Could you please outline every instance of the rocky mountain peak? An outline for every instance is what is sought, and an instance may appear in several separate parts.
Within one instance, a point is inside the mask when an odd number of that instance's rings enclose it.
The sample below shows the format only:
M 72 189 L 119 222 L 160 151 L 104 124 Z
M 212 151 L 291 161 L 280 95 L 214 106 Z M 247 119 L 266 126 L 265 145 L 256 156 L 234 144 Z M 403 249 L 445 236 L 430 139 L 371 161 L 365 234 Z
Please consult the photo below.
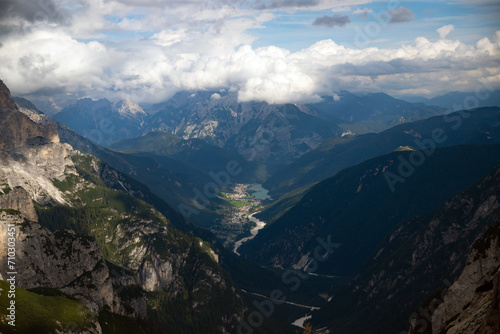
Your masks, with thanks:
M 13 157 L 11 153 L 14 151 L 14 148 L 19 148 L 30 146 L 39 146 L 51 143 L 58 143 L 60 140 L 56 129 L 54 125 L 50 124 L 46 126 L 41 125 L 34 122 L 29 118 L 17 109 L 15 102 L 12 98 L 9 90 L 1 80 L 0 82 L 0 150 L 3 150 L 2 155 L 5 159 L 6 155 Z M 20 149 L 15 149 L 16 153 L 20 153 Z
M 114 110 L 116 110 L 120 115 L 125 116 L 145 116 L 147 115 L 143 109 L 136 103 L 129 100 L 118 101 L 114 106 Z
M 13 109 L 15 108 L 15 104 L 11 97 L 10 91 L 1 79 L 0 82 L 0 107 L 2 110 L 0 112 L 4 111 L 3 109 Z

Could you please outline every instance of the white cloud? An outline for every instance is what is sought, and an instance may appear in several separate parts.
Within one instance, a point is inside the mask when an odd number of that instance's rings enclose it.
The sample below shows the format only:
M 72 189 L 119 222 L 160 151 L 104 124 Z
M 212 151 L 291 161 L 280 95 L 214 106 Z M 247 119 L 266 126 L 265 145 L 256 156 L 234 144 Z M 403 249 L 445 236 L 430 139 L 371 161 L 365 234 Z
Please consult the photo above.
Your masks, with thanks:
M 93 41 L 86 43 L 79 42 L 62 32 L 55 30 L 41 30 L 29 33 L 20 38 L 13 36 L 4 41 L 0 53 L 0 62 L 2 66 L 0 74 L 17 94 L 26 94 L 42 89 L 58 88 L 65 89 L 70 92 L 87 89 L 91 87 L 107 88 L 107 84 L 103 80 L 104 70 L 111 65 L 110 59 L 113 54 L 113 50 L 107 50 L 103 44 Z
M 365 7 L 366 8 L 361 9 L 359 8 L 354 11 L 353 10 L 353 14 L 357 15 L 362 18 L 368 18 L 370 13 L 371 13 L 374 11 L 370 9 Z
M 155 42 L 157 44 L 161 46 L 167 47 L 180 42 L 187 38 L 187 32 L 185 29 L 181 29 L 175 30 L 170 29 L 168 30 L 164 30 L 160 32 L 153 35 L 152 38 Z
M 450 32 L 454 30 L 454 26 L 452 25 L 446 25 L 442 27 L 436 30 L 439 34 L 441 39 L 447 38 L 446 37 Z
M 355 49 L 340 45 L 329 39 L 316 42 L 301 51 L 293 52 L 276 46 L 252 47 L 255 37 L 248 31 L 262 28 L 279 14 L 245 7 L 243 2 L 227 0 L 208 4 L 200 0 L 173 1 L 169 2 L 129 0 L 114 1 L 80 0 L 81 5 L 72 10 L 71 24 L 49 22 L 35 26 L 18 15 L 16 29 L 3 36 L 0 51 L 0 76 L 10 87 L 14 94 L 24 95 L 46 90 L 113 99 L 130 99 L 136 102 L 161 102 L 181 90 L 217 90 L 224 88 L 237 92 L 241 101 L 255 100 L 273 103 L 317 101 L 321 95 L 332 94 L 341 89 L 356 91 L 385 91 L 395 94 L 435 92 L 435 94 L 452 90 L 473 90 L 481 78 L 496 84 L 500 83 L 500 31 L 492 37 L 483 37 L 474 45 L 446 38 L 454 26 L 444 26 L 437 30 L 442 38 L 434 41 L 422 36 L 396 49 L 371 48 Z M 118 39 L 93 41 L 96 37 L 103 36 L 103 29 L 126 34 Z M 308 6 L 346 6 L 348 1 L 325 1 L 311 1 Z M 144 32 L 143 38 L 130 35 L 128 31 Z M 141 6 L 134 16 L 128 16 L 133 6 Z M 401 20 L 412 16 L 407 12 L 399 10 Z M 288 5 L 299 6 L 296 2 L 283 1 L 274 4 Z M 368 13 L 366 8 L 360 11 Z

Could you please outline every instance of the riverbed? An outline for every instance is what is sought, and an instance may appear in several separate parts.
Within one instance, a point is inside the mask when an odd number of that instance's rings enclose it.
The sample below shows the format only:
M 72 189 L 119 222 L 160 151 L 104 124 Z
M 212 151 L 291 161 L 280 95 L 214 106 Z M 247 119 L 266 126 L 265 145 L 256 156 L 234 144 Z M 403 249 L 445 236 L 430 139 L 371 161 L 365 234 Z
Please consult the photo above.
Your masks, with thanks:
M 234 246 L 233 252 L 237 254 L 237 255 L 241 255 L 236 250 L 245 242 L 252 239 L 258 234 L 261 229 L 265 227 L 266 223 L 254 217 L 254 215 L 259 212 L 255 212 L 248 216 L 248 217 L 252 222 L 256 223 L 256 227 L 250 230 L 251 235 L 247 237 L 241 239 L 236 242 Z

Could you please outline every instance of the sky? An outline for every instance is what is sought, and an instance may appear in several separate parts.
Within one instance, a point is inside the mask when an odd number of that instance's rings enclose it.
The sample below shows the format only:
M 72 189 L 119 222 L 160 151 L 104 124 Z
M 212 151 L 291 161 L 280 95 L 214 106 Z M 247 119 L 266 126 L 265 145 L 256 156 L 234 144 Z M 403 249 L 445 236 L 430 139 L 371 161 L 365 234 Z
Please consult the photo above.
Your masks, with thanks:
M 212 0 L 0 0 L 0 77 L 10 88 L 13 94 L 26 97 L 60 95 L 71 97 L 107 98 L 113 101 L 127 99 L 138 103 L 149 104 L 165 101 L 179 91 L 191 90 L 236 91 L 239 101 L 265 101 L 269 103 L 300 103 L 320 101 L 324 95 L 334 95 L 342 90 L 361 93 L 382 91 L 394 96 L 420 96 L 431 97 L 453 91 L 472 92 L 479 89 L 500 89 L 500 0 L 375 1 L 363 0 Z

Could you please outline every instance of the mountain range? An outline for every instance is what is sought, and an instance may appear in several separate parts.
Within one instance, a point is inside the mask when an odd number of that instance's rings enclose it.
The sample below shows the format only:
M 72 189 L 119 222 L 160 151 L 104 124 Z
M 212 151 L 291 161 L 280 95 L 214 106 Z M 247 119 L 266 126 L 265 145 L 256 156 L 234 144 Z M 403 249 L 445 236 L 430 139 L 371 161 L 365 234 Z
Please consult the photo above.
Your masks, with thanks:
M 379 133 L 373 133 L 356 136 L 336 137 L 326 140 L 318 147 L 300 158 L 285 168 L 276 173 L 263 184 L 275 197 L 303 187 L 309 187 L 315 183 L 332 176 L 343 169 L 357 164 L 368 159 L 392 152 L 401 147 L 406 147 L 418 149 L 423 149 L 431 141 L 435 147 L 451 146 L 466 143 L 482 143 L 480 135 L 486 133 L 490 136 L 495 136 L 498 140 L 498 123 L 500 119 L 497 107 L 485 108 L 476 109 L 472 112 L 465 111 L 432 117 L 427 119 L 399 125 Z M 432 140 L 432 134 L 435 129 L 441 129 L 445 132 L 446 140 L 439 142 Z
M 478 89 L 474 92 L 461 92 L 455 91 L 442 95 L 436 96 L 432 98 L 416 97 L 402 97 L 403 100 L 413 103 L 421 103 L 432 106 L 437 106 L 454 111 L 483 107 L 500 105 L 500 92 L 489 85 L 483 83 L 483 85 L 478 86 Z
M 400 151 L 372 159 L 342 171 L 333 177 L 320 182 L 304 195 L 302 199 L 268 227 L 260 232 L 256 237 L 240 247 L 239 253 L 255 260 L 262 264 L 290 268 L 307 268 L 309 255 L 313 253 L 317 243 L 316 236 L 331 236 L 332 242 L 342 244 L 317 272 L 329 275 L 346 276 L 353 275 L 375 250 L 377 246 L 396 224 L 415 215 L 421 215 L 432 210 L 456 193 L 479 179 L 500 162 L 500 145 L 465 145 L 446 148 L 438 148 L 418 167 L 411 167 L 415 170 L 392 190 L 386 178 L 387 173 L 396 173 L 411 160 L 412 153 L 420 151 Z
M 3 187 L 0 198 L 2 235 L 6 235 L 9 224 L 15 226 L 16 254 L 16 268 L 20 273 L 15 284 L 28 298 L 18 300 L 18 309 L 25 313 L 33 306 L 42 313 L 33 313 L 19 322 L 15 332 L 24 333 L 73 330 L 67 326 L 75 325 L 93 333 L 101 332 L 106 327 L 120 326 L 123 316 L 140 332 L 163 332 L 167 327 L 180 332 L 212 332 L 229 331 L 237 325 L 246 308 L 227 273 L 218 265 L 218 257 L 208 242 L 179 232 L 166 217 L 150 205 L 136 197 L 146 197 L 150 194 L 141 194 L 134 181 L 92 156 L 83 154 L 67 144 L 61 142 L 54 124 L 42 125 L 35 123 L 17 109 L 6 87 L 0 82 L 1 135 L 0 140 L 1 156 L 0 177 Z M 52 302 L 53 295 L 77 310 L 71 324 L 64 314 L 46 313 L 47 321 L 42 321 L 44 304 Z M 2 322 L 2 333 L 13 332 L 14 327 Z M 173 308 L 178 310 L 177 314 L 163 311 Z M 219 309 L 220 315 L 214 317 L 213 309 Z M 180 219 L 173 209 L 173 220 Z M 1 255 L 7 257 L 5 244 Z M 4 266 L 2 276 L 6 279 Z
M 141 136 L 156 130 L 173 134 L 185 139 L 202 139 L 206 142 L 243 156 L 247 160 L 262 164 L 261 178 L 290 163 L 319 145 L 327 138 L 353 133 L 379 132 L 395 125 L 445 113 L 443 108 L 421 104 L 414 104 L 382 94 L 356 95 L 343 90 L 334 97 L 325 96 L 321 103 L 299 105 L 295 104 L 272 105 L 261 102 L 239 102 L 236 93 L 224 91 L 215 92 L 203 91 L 181 92 L 165 102 L 153 105 L 145 110 L 133 103 L 125 101 L 114 104 L 105 99 L 94 101 L 88 98 L 82 99 L 64 108 L 53 116 L 55 120 L 61 122 L 85 137 L 103 146 L 107 146 L 117 140 Z
M 234 92 L 216 91 L 180 92 L 168 101 L 143 108 L 129 101 L 78 99 L 49 118 L 28 100 L 10 97 L 9 90 L 0 81 L 0 235 L 8 235 L 10 226 L 15 226 L 17 279 L 17 333 L 298 333 L 469 333 L 497 333 L 499 329 L 499 269 L 500 107 L 451 109 L 446 103 L 471 96 L 455 93 L 441 98 L 442 104 L 427 101 L 409 102 L 381 94 L 353 94 L 344 90 L 315 104 L 270 104 L 259 102 L 239 102 Z M 238 248 L 239 257 L 208 229 L 235 209 L 267 223 Z M 254 199 L 246 193 L 230 192 L 261 184 L 271 192 L 256 208 L 244 208 Z M 8 267 L 0 265 L 0 309 L 8 309 Z M 0 332 L 14 333 L 5 316 L 1 318 Z M 5 259 L 10 249 L 2 242 L 0 253 Z M 208 185 L 216 192 L 207 196 Z

